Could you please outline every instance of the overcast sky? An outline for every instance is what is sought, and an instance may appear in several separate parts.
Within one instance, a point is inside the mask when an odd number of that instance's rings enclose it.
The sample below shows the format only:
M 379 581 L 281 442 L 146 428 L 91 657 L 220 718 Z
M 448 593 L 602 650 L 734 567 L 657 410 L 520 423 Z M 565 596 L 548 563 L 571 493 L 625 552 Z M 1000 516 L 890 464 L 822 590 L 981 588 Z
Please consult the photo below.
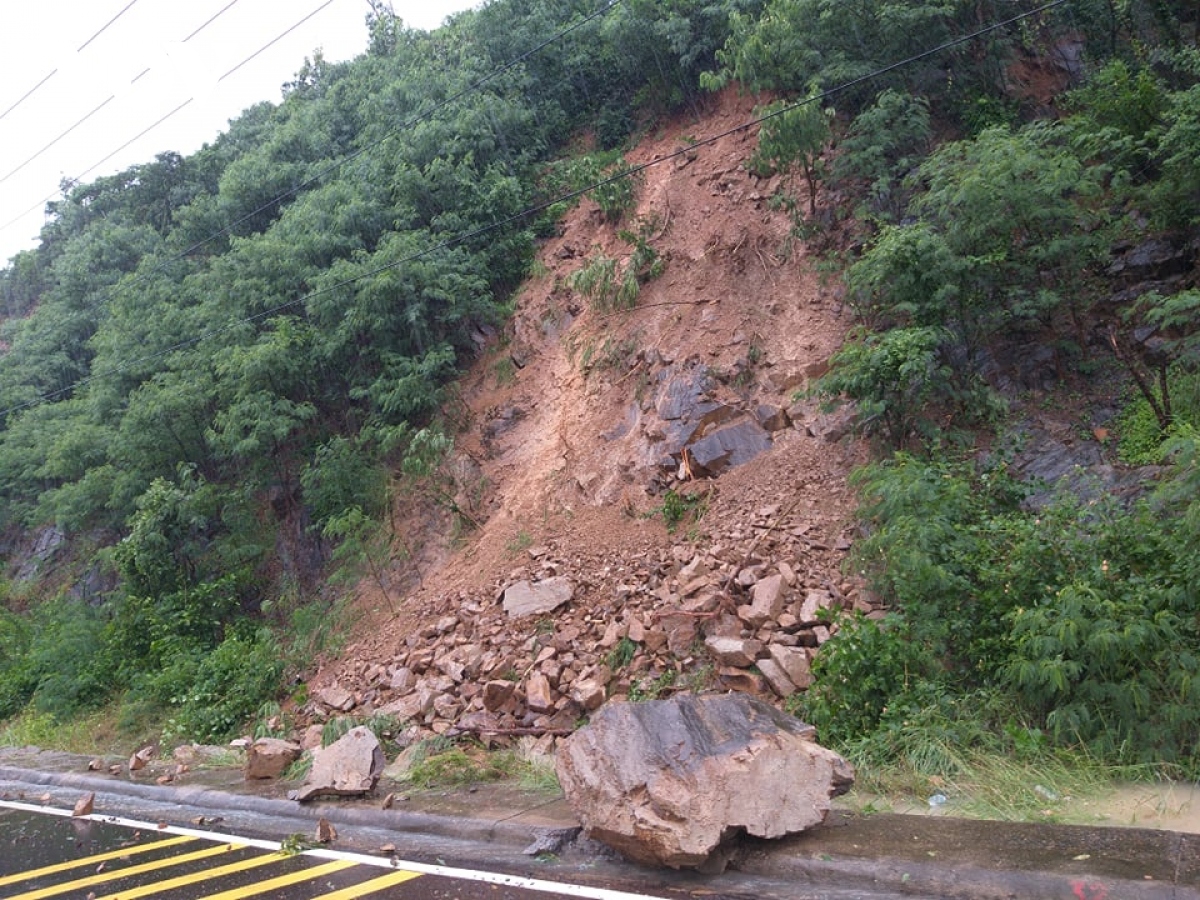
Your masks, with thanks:
M 16 252 L 35 246 L 46 200 L 55 199 L 62 178 L 91 181 L 171 150 L 187 156 L 215 138 L 241 111 L 260 100 L 280 101 L 281 87 L 319 47 L 330 62 L 351 58 L 366 50 L 365 0 L 31 0 L 0 0 L 0 267 Z M 480 0 L 393 0 L 392 7 L 409 28 L 434 29 L 451 13 L 478 5 Z

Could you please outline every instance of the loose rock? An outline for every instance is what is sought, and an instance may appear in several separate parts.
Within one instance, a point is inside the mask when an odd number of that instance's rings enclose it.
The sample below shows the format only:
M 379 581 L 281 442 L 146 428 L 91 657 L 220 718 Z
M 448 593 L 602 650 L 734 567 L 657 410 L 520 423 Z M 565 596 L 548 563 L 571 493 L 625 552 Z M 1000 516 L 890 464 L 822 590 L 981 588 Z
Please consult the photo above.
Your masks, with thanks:
M 503 600 L 503 608 L 508 616 L 513 619 L 531 615 L 541 615 L 549 613 L 571 600 L 574 595 L 574 586 L 570 580 L 561 576 L 554 576 L 535 583 L 520 581 L 505 590 Z
M 602 841 L 634 860 L 674 867 L 700 867 L 738 832 L 771 839 L 810 828 L 824 821 L 832 797 L 844 792 L 853 782 L 853 769 L 841 757 L 811 741 L 815 730 L 776 709 L 738 694 L 706 696 L 684 695 L 667 700 L 608 704 L 559 748 L 556 771 L 568 799 L 589 837 Z
M 376 736 L 366 726 L 358 726 L 347 732 L 342 738 L 325 748 L 314 752 L 311 771 L 303 786 L 291 796 L 302 803 L 319 795 L 354 796 L 365 794 L 373 790 L 384 769 L 385 763 L 383 751 Z
M 303 750 L 298 743 L 275 738 L 260 738 L 251 745 L 248 751 L 244 770 L 245 780 L 268 779 L 279 779 L 290 765 L 300 758 Z

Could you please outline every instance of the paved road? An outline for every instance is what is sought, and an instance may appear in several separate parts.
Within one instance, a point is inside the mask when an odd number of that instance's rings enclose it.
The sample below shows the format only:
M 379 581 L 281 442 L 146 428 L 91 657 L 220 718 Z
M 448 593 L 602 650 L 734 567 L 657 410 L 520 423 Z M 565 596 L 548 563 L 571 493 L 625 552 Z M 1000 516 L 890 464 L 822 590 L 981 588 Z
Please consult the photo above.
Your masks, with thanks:
M 384 900 L 552 900 L 569 897 L 596 900 L 655 900 L 643 895 L 588 886 L 566 885 L 532 879 L 322 850 L 286 853 L 274 842 L 102 816 L 72 817 L 69 812 L 0 800 L 0 897 L 21 900 L 60 897 L 69 900 L 133 900 L 144 897 L 178 900 L 232 900 L 249 896 L 277 900 L 347 900 L 360 897 Z

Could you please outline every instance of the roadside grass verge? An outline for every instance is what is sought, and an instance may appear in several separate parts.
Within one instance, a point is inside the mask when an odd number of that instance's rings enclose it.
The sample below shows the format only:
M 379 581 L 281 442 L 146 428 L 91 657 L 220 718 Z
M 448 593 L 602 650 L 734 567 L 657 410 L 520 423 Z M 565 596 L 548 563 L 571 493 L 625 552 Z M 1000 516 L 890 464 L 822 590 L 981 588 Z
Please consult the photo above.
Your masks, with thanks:
M 1114 766 L 1100 762 L 1083 751 L 1039 746 L 1017 749 L 1005 738 L 966 743 L 914 729 L 898 741 L 894 733 L 886 746 L 877 735 L 841 750 L 858 774 L 854 789 L 843 801 L 849 809 L 866 813 L 886 811 L 926 812 L 978 819 L 1062 823 L 1095 823 L 1097 807 L 1130 783 L 1171 783 L 1170 772 L 1162 767 L 1143 765 Z

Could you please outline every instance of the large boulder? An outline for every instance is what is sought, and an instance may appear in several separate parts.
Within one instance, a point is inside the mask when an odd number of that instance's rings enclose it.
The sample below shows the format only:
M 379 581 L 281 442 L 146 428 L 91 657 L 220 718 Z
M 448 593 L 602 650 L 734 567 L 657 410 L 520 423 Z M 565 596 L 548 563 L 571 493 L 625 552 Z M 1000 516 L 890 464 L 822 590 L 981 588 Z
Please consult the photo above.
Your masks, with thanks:
M 637 861 L 673 867 L 702 867 L 721 854 L 732 839 L 741 833 L 772 839 L 823 823 L 833 797 L 847 791 L 854 779 L 853 768 L 837 754 L 813 742 L 814 729 L 772 707 L 741 694 L 705 696 L 682 695 L 663 701 L 609 703 L 560 747 L 556 771 L 567 798 L 589 837 L 599 840 Z
M 384 753 L 374 733 L 364 726 L 356 726 L 329 746 L 314 752 L 310 772 L 301 788 L 291 795 L 293 799 L 303 802 L 320 795 L 335 796 L 356 796 L 368 793 L 373 790 L 385 767 Z

